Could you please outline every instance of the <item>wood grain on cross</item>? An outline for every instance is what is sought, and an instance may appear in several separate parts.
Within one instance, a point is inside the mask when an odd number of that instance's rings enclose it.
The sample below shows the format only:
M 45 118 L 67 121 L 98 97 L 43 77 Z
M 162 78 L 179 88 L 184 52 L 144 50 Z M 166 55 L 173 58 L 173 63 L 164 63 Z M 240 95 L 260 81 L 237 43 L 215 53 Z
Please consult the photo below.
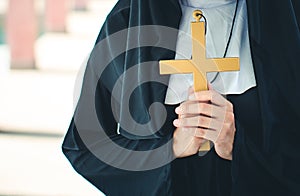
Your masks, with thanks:
M 207 73 L 212 72 L 239 71 L 239 58 L 215 58 L 207 59 L 206 56 L 205 26 L 205 22 L 199 22 L 202 17 L 202 11 L 196 10 L 193 15 L 197 22 L 191 22 L 192 46 L 192 59 L 184 60 L 162 60 L 159 62 L 160 66 L 160 74 L 193 74 L 194 86 L 194 92 L 208 90 L 207 83 Z M 203 144 L 199 151 L 205 152 L 210 150 L 211 148 L 210 142 L 205 142 L 207 143 Z

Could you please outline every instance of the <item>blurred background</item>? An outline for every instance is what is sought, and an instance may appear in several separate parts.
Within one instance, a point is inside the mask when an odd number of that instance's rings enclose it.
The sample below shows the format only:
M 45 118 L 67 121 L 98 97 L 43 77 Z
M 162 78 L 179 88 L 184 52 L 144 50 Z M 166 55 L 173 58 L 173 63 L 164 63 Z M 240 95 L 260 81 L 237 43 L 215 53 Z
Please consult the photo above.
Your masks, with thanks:
M 72 116 L 73 110 L 73 92 L 75 80 L 80 67 L 93 46 L 99 31 L 107 15 L 117 0 L 0 0 L 0 196 L 52 196 L 56 195 L 69 196 L 85 196 L 102 195 L 99 191 L 87 182 L 73 170 L 61 151 L 61 144 Z

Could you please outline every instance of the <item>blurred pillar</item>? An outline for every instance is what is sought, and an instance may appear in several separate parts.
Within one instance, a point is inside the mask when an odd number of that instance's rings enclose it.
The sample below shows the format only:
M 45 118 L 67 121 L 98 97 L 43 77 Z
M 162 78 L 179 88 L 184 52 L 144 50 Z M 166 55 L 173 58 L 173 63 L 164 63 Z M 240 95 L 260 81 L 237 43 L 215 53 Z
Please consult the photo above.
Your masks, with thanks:
M 87 10 L 88 6 L 89 0 L 74 0 L 74 9 L 76 10 L 83 11 Z
M 57 32 L 65 32 L 66 28 L 66 20 L 68 9 L 68 0 L 46 0 L 45 9 L 45 25 L 46 31 Z
M 6 21 L 7 37 L 7 41 L 9 45 L 10 49 L 11 61 L 11 68 L 24 69 L 29 69 L 35 67 L 34 49 L 34 44 L 36 39 L 37 33 L 37 28 L 36 17 L 35 13 L 34 0 L 9 0 L 9 6 Z

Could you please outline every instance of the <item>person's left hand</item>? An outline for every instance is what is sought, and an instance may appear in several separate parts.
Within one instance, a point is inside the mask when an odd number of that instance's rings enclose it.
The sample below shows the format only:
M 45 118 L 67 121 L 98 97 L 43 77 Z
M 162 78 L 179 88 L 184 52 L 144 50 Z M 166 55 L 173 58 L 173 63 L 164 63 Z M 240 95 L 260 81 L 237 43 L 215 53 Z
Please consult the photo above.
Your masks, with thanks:
M 214 143 L 216 152 L 220 157 L 228 160 L 232 160 L 232 154 L 235 131 L 236 131 L 235 125 L 235 121 L 233 109 L 233 105 L 221 95 L 215 91 L 210 88 L 208 91 L 194 92 L 190 95 L 189 100 L 185 101 L 175 110 L 178 115 L 183 117 L 175 120 L 174 125 L 179 128 L 192 129 L 195 137 L 203 138 L 211 141 Z

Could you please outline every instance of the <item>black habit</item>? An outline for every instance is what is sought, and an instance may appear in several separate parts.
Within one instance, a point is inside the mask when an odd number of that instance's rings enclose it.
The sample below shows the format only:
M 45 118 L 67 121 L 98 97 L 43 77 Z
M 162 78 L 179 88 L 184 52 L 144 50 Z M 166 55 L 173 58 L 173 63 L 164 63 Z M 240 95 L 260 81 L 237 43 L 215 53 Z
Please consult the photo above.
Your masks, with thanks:
M 167 88 L 168 76 L 160 76 L 158 69 L 158 60 L 174 59 L 177 36 L 181 15 L 181 10 L 178 0 L 120 0 L 108 16 L 100 33 L 86 68 L 81 95 L 70 126 L 63 144 L 63 151 L 76 171 L 107 195 L 190 195 L 221 196 L 232 195 L 236 196 L 259 195 L 300 195 L 300 141 L 300 102 L 300 55 L 300 0 L 247 0 L 250 47 L 258 86 L 241 95 L 229 95 L 228 98 L 234 105 L 237 128 L 232 162 L 218 158 L 213 148 L 205 157 L 193 156 L 172 161 L 171 140 L 174 129 L 172 122 L 176 117 L 174 110 L 176 106 L 163 105 Z M 94 115 L 104 131 L 96 129 L 92 121 Z M 117 147 L 142 153 L 135 158 L 129 151 L 123 151 Z M 162 153 L 151 153 L 151 150 L 162 148 Z M 114 37 L 120 30 L 124 39 Z M 155 108 L 152 103 L 160 103 Z M 157 164 L 157 160 L 161 161 L 161 165 Z

